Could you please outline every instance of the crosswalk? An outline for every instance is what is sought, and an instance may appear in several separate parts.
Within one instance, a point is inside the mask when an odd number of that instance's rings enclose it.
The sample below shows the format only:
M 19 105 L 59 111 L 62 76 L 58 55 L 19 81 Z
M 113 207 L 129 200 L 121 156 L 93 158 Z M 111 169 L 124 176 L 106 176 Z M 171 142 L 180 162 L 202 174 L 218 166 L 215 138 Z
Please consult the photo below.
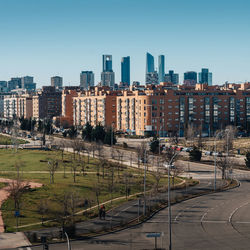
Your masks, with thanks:
M 33 250 L 29 247 L 21 247 L 23 248 L 18 248 L 18 250 Z

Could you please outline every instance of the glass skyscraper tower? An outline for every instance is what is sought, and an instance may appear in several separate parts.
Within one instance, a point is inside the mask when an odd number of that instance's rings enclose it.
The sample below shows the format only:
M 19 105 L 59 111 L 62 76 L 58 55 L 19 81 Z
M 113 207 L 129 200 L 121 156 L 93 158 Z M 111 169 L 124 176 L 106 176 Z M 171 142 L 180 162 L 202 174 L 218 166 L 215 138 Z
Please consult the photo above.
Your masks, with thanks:
M 112 69 L 112 55 L 104 55 L 102 56 L 103 64 L 103 70 L 101 74 L 101 82 L 102 86 L 108 86 L 112 88 L 114 87 L 115 81 L 115 75 Z
M 128 85 L 129 87 L 130 83 L 130 57 L 128 56 L 126 57 L 122 57 L 121 64 L 121 81 L 122 83 Z
M 209 85 L 207 86 L 212 86 L 212 74 L 213 73 L 209 72 L 209 69 L 203 68 L 202 68 L 201 72 L 199 74 L 199 83 L 206 83 Z
M 154 72 L 154 57 L 149 53 L 147 53 L 146 56 L 146 74 L 149 73 Z
M 158 60 L 158 76 L 159 82 L 163 82 L 164 81 L 165 71 L 165 56 L 163 55 L 159 55 Z
M 110 72 L 114 71 L 112 69 L 112 55 L 103 55 L 103 72 Z

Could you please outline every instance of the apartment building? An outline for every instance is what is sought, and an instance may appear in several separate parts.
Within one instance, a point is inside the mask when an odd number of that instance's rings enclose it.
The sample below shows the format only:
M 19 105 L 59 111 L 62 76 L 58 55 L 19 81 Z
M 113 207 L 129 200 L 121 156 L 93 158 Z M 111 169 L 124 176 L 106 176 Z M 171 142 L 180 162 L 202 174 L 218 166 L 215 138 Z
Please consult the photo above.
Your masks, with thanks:
M 93 87 L 89 90 L 78 93 L 78 97 L 73 97 L 73 122 L 75 126 L 84 126 L 88 121 L 93 127 L 100 123 L 104 126 L 113 126 L 114 130 L 116 127 L 116 113 L 117 115 L 116 106 L 116 102 L 118 91 L 111 91 L 109 87 L 105 86 L 103 87 Z
M 130 90 L 116 91 L 112 91 L 108 88 L 95 88 L 90 91 L 83 92 L 74 98 L 73 110 L 74 124 L 84 126 L 88 120 L 93 126 L 100 122 L 105 126 L 113 125 L 116 130 L 138 135 L 153 134 L 159 134 L 163 136 L 179 135 L 184 136 L 190 126 L 197 132 L 212 136 L 218 129 L 222 129 L 229 125 L 237 126 L 240 129 L 249 131 L 250 127 L 250 83 L 240 84 L 226 84 L 222 86 L 208 86 L 208 84 L 197 84 L 194 86 L 186 86 L 172 87 L 166 83 L 162 83 L 159 85 L 148 85 L 147 87 L 138 89 L 132 86 Z
M 38 91 L 33 97 L 33 117 L 37 119 L 50 118 L 61 115 L 62 107 L 62 105 L 61 92 L 57 92 L 54 86 L 44 86 L 41 91 Z
M 33 114 L 32 103 L 32 96 L 28 94 L 22 95 L 15 94 L 11 95 L 5 95 L 3 98 L 3 114 L 4 118 L 11 119 L 16 117 L 18 118 L 22 117 L 27 118 L 31 118 Z
M 80 92 L 80 87 L 65 87 L 62 92 L 62 114 L 60 118 L 59 117 L 60 123 L 61 125 L 65 127 L 69 127 L 73 125 L 73 97 L 77 97 L 79 92 Z

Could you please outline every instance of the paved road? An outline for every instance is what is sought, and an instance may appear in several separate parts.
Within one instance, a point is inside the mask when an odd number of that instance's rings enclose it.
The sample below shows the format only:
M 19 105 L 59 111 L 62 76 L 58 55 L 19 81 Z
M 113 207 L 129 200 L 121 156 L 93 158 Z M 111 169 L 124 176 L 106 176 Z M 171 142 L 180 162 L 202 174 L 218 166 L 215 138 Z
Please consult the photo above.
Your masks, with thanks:
M 250 182 L 243 180 L 240 187 L 229 191 L 212 194 L 185 201 L 176 205 L 172 206 L 172 214 L 173 250 L 186 250 L 190 249 L 194 250 L 207 249 L 229 250 L 250 249 L 250 215 L 249 211 L 250 207 Z M 167 249 L 168 243 L 168 210 L 164 209 L 147 222 L 130 230 L 124 230 L 120 232 L 99 237 L 86 241 L 78 241 L 72 242 L 72 250 L 81 249 L 101 250 L 110 249 L 154 249 L 154 239 L 146 237 L 147 233 L 152 232 L 163 232 L 164 236 L 158 239 L 158 246 Z M 54 250 L 58 249 L 62 250 L 67 249 L 65 244 L 50 245 L 50 249 Z M 31 247 L 35 250 L 42 249 L 41 247 Z

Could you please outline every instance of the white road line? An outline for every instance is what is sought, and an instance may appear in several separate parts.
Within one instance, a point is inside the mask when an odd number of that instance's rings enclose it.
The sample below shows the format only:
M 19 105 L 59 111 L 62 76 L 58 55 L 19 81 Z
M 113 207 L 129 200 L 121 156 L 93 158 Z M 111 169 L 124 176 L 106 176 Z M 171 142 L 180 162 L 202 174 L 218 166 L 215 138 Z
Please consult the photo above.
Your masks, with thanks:
M 228 222 L 231 223 L 233 215 L 238 211 L 236 210 L 238 210 L 244 206 L 247 206 L 245 205 L 249 204 L 249 202 L 247 202 L 242 205 L 238 207 L 233 210 L 229 217 Z

